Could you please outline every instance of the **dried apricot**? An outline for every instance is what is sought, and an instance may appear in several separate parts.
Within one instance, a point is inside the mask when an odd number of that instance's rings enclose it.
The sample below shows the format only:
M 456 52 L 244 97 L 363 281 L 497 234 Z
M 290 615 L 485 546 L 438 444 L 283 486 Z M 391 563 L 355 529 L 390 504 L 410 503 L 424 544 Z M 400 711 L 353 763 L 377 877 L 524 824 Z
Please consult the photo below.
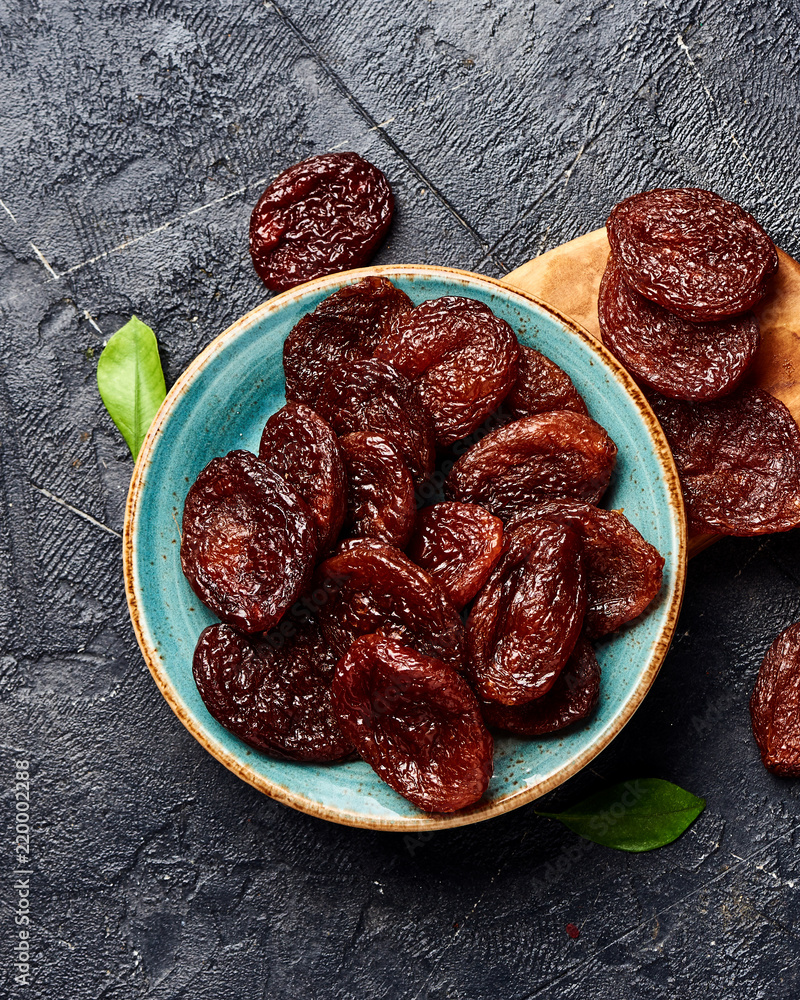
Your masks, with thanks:
M 752 728 L 765 768 L 782 777 L 800 777 L 800 621 L 782 632 L 771 645 L 761 666 L 750 702 Z
M 268 419 L 261 438 L 259 457 L 285 479 L 309 506 L 317 529 L 320 551 L 324 552 L 336 541 L 343 523 L 345 512 L 345 473 L 337 439 L 329 425 L 312 410 L 302 404 L 287 404 Z
M 509 705 L 519 705 L 545 695 L 553 686 L 572 652 L 580 633 L 586 607 L 586 584 L 581 541 L 570 528 L 547 521 L 525 523 L 506 533 L 503 555 L 476 599 L 467 622 L 466 631 L 468 675 L 473 687 L 482 699 Z
M 318 277 L 365 265 L 390 227 L 394 206 L 394 199 L 385 175 L 358 154 L 349 152 L 323 154 L 309 158 L 285 170 L 263 192 L 252 213 L 250 223 L 250 252 L 256 272 L 269 289 L 281 291 Z
M 525 704 L 511 706 L 485 701 L 481 702 L 481 710 L 488 725 L 520 736 L 531 737 L 544 735 L 558 731 L 585 719 L 594 711 L 599 699 L 601 672 L 595 653 L 590 643 L 583 638 L 579 638 L 569 659 L 550 690 L 545 695 Z
M 414 310 L 396 317 L 390 330 L 375 347 L 375 357 L 388 363 L 416 383 L 421 401 L 433 419 L 437 445 L 446 446 L 470 434 L 506 397 L 517 378 L 519 348 L 514 330 L 487 306 L 476 300 L 455 296 L 426 300 Z
M 690 400 L 710 400 L 731 392 L 742 380 L 753 361 L 760 342 L 758 323 L 752 312 L 717 321 L 697 323 L 682 318 L 645 298 L 627 285 L 616 259 L 611 254 L 600 286 L 598 312 L 603 342 L 635 378 L 666 396 Z
M 478 802 L 486 790 L 493 771 L 493 741 L 482 720 L 477 700 L 464 679 L 444 662 L 410 649 L 383 635 L 375 634 L 358 637 L 338 664 L 333 682 L 333 704 L 341 730 L 385 783 L 414 804 L 427 812 L 453 812 Z
M 480 504 L 502 518 L 507 518 L 535 502 L 548 499 L 568 498 L 597 503 L 607 488 L 615 464 L 617 449 L 605 430 L 588 416 L 568 411 L 554 411 L 520 419 L 488 434 L 457 461 L 447 478 L 446 489 L 452 499 Z
M 384 435 L 364 431 L 346 435 L 339 440 L 347 476 L 347 513 L 345 531 L 353 537 L 372 538 L 401 549 L 405 548 L 413 532 L 416 516 L 416 501 L 413 480 L 396 447 Z
M 425 654 L 442 660 L 459 671 L 463 668 L 463 628 L 460 616 L 440 585 L 424 570 L 413 563 L 397 549 L 369 540 L 353 540 L 319 566 L 315 584 L 317 591 L 329 593 L 329 600 L 319 608 L 319 619 L 326 638 L 339 655 L 343 655 L 358 636 L 379 631 Z
M 716 320 L 748 310 L 763 296 L 767 280 L 778 267 L 777 252 L 771 239 L 753 217 L 736 204 L 708 191 L 692 188 L 656 189 L 631 196 L 614 207 L 607 221 L 608 240 L 627 283 L 640 294 L 674 313 L 696 322 Z
M 482 587 L 501 555 L 503 534 L 503 522 L 478 505 L 444 501 L 424 509 L 418 515 L 416 528 L 408 549 L 409 558 L 430 573 L 441 585 L 458 610 L 466 606 Z
M 203 702 L 218 722 L 249 745 L 272 756 L 285 759 L 317 762 L 339 760 L 352 753 L 352 744 L 342 735 L 331 706 L 331 685 L 337 660 L 315 624 L 309 623 L 296 628 L 292 637 L 278 646 L 271 644 L 270 637 L 244 635 L 226 624 L 209 626 L 201 634 L 193 658 L 193 675 Z
M 346 367 L 354 361 L 372 356 L 375 345 L 388 330 L 393 318 L 413 308 L 413 304 L 407 295 L 385 278 L 370 276 L 345 286 L 322 300 L 313 312 L 303 317 L 294 327 L 284 343 L 283 356 L 287 400 L 303 402 L 313 407 L 319 387 L 332 368 Z
M 309 583 L 317 551 L 317 535 L 310 509 L 280 475 L 249 452 L 239 450 L 209 462 L 189 489 L 184 507 L 180 556 L 183 572 L 197 595 L 219 618 L 248 632 L 265 631 L 273 627 Z
M 535 505 L 515 517 L 508 525 L 509 531 L 521 524 L 538 519 L 544 519 L 569 526 L 582 539 L 586 570 L 588 599 L 584 627 L 589 638 L 596 638 L 610 633 L 640 615 L 660 592 L 664 559 L 620 511 L 611 511 L 575 501 L 551 501 Z
M 680 478 L 691 529 L 696 531 L 735 535 L 754 535 L 787 530 L 800 524 L 800 431 L 786 406 L 763 389 L 749 388 L 712 402 L 693 403 L 669 399 L 651 392 L 648 398 L 669 442 Z
M 521 346 L 518 374 L 517 379 L 504 404 L 515 419 L 556 410 L 571 410 L 576 413 L 587 414 L 586 404 L 565 371 L 544 355 L 532 348 Z
M 372 359 L 365 359 L 354 362 L 345 368 L 332 369 L 325 380 L 316 401 L 317 412 L 328 421 L 339 436 L 363 430 L 372 431 L 382 434 L 396 446 L 416 483 L 422 482 L 433 470 L 435 458 L 433 428 L 429 417 L 421 405 L 412 384 L 388 364 Z

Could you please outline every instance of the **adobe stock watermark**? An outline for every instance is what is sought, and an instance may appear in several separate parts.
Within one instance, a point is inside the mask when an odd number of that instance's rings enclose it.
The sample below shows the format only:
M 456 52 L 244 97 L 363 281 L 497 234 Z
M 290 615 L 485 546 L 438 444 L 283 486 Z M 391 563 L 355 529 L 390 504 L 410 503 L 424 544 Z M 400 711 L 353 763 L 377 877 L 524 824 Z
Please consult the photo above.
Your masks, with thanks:
M 30 892 L 31 860 L 30 837 L 31 824 L 30 813 L 30 782 L 29 761 L 25 759 L 14 759 L 14 794 L 13 833 L 12 842 L 15 866 L 12 871 L 12 903 L 14 911 L 14 927 L 12 948 L 15 985 L 25 987 L 30 986 Z

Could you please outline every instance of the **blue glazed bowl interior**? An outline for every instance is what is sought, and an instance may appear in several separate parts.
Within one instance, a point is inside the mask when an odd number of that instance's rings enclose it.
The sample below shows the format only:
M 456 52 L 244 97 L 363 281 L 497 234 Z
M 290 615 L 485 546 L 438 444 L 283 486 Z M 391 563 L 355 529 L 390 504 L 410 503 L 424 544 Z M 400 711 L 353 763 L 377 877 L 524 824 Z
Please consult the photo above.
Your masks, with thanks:
M 421 267 L 382 267 L 323 279 L 267 302 L 222 335 L 193 363 L 171 392 L 154 423 L 137 465 L 126 522 L 126 574 L 134 624 L 148 664 L 169 702 L 189 729 L 216 757 L 258 788 L 300 809 L 343 823 L 390 829 L 420 829 L 475 821 L 517 806 L 556 786 L 585 764 L 610 741 L 635 708 L 654 679 L 673 630 L 683 586 L 684 548 L 682 510 L 676 501 L 674 475 L 626 377 L 613 369 L 590 340 L 536 302 L 491 280 L 461 272 Z M 620 509 L 665 558 L 664 583 L 660 597 L 642 618 L 598 646 L 603 682 L 599 707 L 589 722 L 540 741 L 501 737 L 496 738 L 495 773 L 483 802 L 452 817 L 429 817 L 383 784 L 365 762 L 314 766 L 277 761 L 253 751 L 218 724 L 204 708 L 190 670 L 194 646 L 202 629 L 217 620 L 196 598 L 181 573 L 179 528 L 185 495 L 199 472 L 212 458 L 241 447 L 256 452 L 266 418 L 285 403 L 281 345 L 294 324 L 333 291 L 367 273 L 378 273 L 390 278 L 416 302 L 445 295 L 465 295 L 486 303 L 515 330 L 521 343 L 540 350 L 568 372 L 595 419 L 605 427 L 619 448 L 618 465 L 603 506 Z

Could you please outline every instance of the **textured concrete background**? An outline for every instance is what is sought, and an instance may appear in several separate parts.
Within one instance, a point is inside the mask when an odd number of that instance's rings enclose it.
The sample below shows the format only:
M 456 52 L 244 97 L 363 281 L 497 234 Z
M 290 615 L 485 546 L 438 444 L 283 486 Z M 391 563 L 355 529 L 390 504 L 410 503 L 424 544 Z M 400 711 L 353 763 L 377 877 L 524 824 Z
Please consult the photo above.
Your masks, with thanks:
M 485 998 L 658 997 L 795 998 L 799 995 L 798 786 L 765 773 L 750 735 L 747 700 L 761 656 L 777 631 L 800 617 L 800 534 L 721 542 L 692 562 L 678 637 L 654 688 L 632 723 L 605 753 L 548 801 L 565 804 L 612 781 L 639 776 L 664 776 L 707 798 L 708 809 L 686 837 L 659 851 L 634 857 L 590 845 L 528 807 L 478 826 L 413 839 L 336 827 L 281 807 L 236 779 L 194 742 L 163 701 L 142 662 L 127 617 L 121 575 L 120 527 L 132 460 L 100 403 L 93 378 L 102 342 L 134 312 L 156 328 L 169 384 L 208 341 L 265 297 L 245 247 L 248 213 L 267 180 L 298 159 L 333 148 L 358 150 L 385 170 L 397 196 L 397 218 L 379 261 L 451 264 L 496 275 L 602 223 L 615 200 L 647 186 L 691 184 L 713 188 L 753 210 L 785 250 L 799 255 L 797 157 L 800 21 L 796 0 L 463 1 L 315 0 L 111 3 L 106 0 L 4 0 L 0 6 L 0 410 L 3 422 L 0 480 L 0 790 L 4 835 L 0 843 L 0 995 L 69 998 Z M 34 830 L 31 886 L 33 987 L 13 985 L 14 903 L 10 839 L 14 758 L 30 759 Z

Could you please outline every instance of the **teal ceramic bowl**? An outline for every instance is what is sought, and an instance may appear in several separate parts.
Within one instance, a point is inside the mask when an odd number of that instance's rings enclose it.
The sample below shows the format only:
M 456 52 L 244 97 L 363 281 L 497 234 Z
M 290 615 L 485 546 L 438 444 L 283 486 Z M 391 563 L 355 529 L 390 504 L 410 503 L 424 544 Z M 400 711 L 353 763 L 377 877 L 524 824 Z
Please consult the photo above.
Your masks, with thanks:
M 199 742 L 231 771 L 268 795 L 299 810 L 342 824 L 395 831 L 426 830 L 472 823 L 503 813 L 547 793 L 585 766 L 618 734 L 647 694 L 664 659 L 677 622 L 685 577 L 686 533 L 680 487 L 667 443 L 643 396 L 621 366 L 583 330 L 542 303 L 495 280 L 456 270 L 421 266 L 386 266 L 358 270 L 314 281 L 264 302 L 213 341 L 178 379 L 158 413 L 138 458 L 129 494 L 124 533 L 124 568 L 128 601 L 134 628 L 148 667 L 169 705 Z M 254 751 L 222 728 L 205 709 L 194 684 L 191 667 L 194 647 L 201 630 L 216 619 L 197 599 L 181 573 L 179 528 L 186 493 L 199 472 L 214 457 L 242 447 L 256 452 L 266 418 L 285 403 L 281 345 L 294 324 L 331 292 L 370 273 L 392 279 L 415 303 L 444 295 L 462 295 L 483 301 L 514 328 L 521 342 L 543 352 L 569 373 L 593 415 L 607 430 L 619 448 L 618 466 L 604 504 L 623 511 L 666 560 L 661 596 L 642 618 L 598 646 L 603 685 L 598 709 L 589 722 L 540 741 L 501 737 L 496 740 L 494 777 L 482 802 L 453 815 L 426 815 L 382 783 L 365 762 L 313 765 L 278 761 Z

